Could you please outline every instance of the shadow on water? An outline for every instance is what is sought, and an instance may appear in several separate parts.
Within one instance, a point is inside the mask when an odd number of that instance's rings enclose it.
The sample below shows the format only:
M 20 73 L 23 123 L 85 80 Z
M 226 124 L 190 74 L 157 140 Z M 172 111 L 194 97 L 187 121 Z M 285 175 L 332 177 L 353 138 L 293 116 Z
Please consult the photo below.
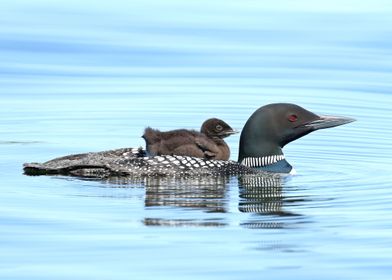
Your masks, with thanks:
M 307 202 L 307 198 L 303 196 L 293 195 L 289 192 L 285 192 L 287 177 L 278 175 L 244 175 L 237 177 L 220 176 L 200 177 L 166 177 L 124 178 L 114 177 L 105 181 L 110 187 L 145 186 L 145 196 L 144 203 L 146 210 L 157 210 L 158 215 L 162 207 L 174 209 L 174 216 L 161 218 L 151 217 L 144 218 L 143 223 L 147 226 L 185 226 L 218 227 L 228 226 L 230 222 L 226 220 L 229 212 L 238 211 L 240 215 L 240 225 L 247 228 L 278 228 L 291 227 L 295 224 L 304 222 L 305 217 L 300 214 L 289 210 L 291 206 Z M 202 215 L 192 213 L 185 218 L 178 218 L 178 213 L 189 210 L 202 211 Z M 233 199 L 229 197 L 234 191 L 238 197 L 238 203 L 234 210 L 229 205 Z M 238 194 L 232 189 L 239 187 Z

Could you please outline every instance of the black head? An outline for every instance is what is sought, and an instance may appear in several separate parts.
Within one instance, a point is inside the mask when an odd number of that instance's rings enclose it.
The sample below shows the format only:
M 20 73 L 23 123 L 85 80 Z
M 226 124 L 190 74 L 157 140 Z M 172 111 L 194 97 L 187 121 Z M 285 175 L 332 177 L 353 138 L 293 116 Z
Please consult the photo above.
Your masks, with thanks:
M 327 128 L 342 125 L 354 121 L 353 118 L 325 116 L 320 116 L 309 111 L 295 104 L 280 103 L 263 106 L 253 113 L 246 123 L 242 131 L 240 139 L 239 160 L 240 163 L 245 157 L 262 157 L 274 155 L 282 155 L 283 153 L 281 149 L 287 144 L 315 130 Z
M 215 138 L 215 137 L 220 138 L 224 138 L 236 133 L 238 133 L 238 131 L 233 130 L 227 123 L 222 120 L 216 118 L 212 118 L 207 120 L 202 124 L 200 132 L 208 136 L 208 137 Z

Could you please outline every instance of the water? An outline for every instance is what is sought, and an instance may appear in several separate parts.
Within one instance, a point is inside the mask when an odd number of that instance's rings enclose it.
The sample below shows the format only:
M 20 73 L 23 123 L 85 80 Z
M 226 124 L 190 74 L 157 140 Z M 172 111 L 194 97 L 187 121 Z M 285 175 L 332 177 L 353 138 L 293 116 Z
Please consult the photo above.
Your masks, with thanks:
M 0 203 L 0 279 L 285 279 L 292 277 L 303 279 L 390 279 L 392 268 L 391 176 L 392 150 L 391 80 L 392 10 L 388 1 L 329 1 L 325 3 L 310 1 L 276 1 L 267 4 L 254 1 L 156 1 L 148 3 L 132 1 L 45 1 L 4 1 L 0 5 L 0 174 L 2 181 Z M 22 163 L 33 161 L 40 162 L 67 154 L 144 145 L 140 136 L 147 125 L 165 130 L 175 128 L 198 128 L 208 117 L 220 117 L 239 130 L 257 107 L 274 102 L 292 102 L 320 114 L 343 115 L 356 118 L 357 122 L 340 127 L 316 132 L 288 145 L 283 151 L 299 174 L 282 180 L 256 182 L 251 178 L 228 177 L 187 180 L 167 179 L 123 182 L 86 180 L 64 177 L 29 177 L 22 175 Z M 237 159 L 239 135 L 228 138 L 233 160 Z

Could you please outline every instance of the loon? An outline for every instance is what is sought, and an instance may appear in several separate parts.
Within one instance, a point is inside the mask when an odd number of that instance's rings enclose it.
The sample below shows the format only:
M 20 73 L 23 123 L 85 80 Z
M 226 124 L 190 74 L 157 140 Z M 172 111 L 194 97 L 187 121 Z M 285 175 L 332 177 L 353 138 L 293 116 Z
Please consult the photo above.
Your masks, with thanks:
M 146 157 L 140 156 L 138 149 L 126 148 L 101 152 L 89 153 L 73 155 L 57 158 L 44 163 L 24 163 L 24 171 L 26 175 L 49 175 L 53 174 L 70 175 L 82 177 L 88 177 L 105 178 L 117 176 L 146 176 L 187 175 L 225 175 L 285 173 L 291 173 L 294 169 L 285 159 L 282 149 L 285 145 L 297 139 L 314 131 L 346 124 L 355 121 L 355 119 L 346 117 L 326 116 L 317 115 L 295 104 L 283 103 L 276 103 L 263 106 L 254 112 L 247 121 L 241 133 L 239 147 L 238 162 L 206 159 L 196 157 L 169 155 Z
M 224 160 L 228 160 L 230 156 L 230 151 L 229 147 L 223 139 L 224 138 L 236 133 L 227 123 L 222 120 L 216 118 L 212 118 L 207 120 L 202 124 L 200 132 L 193 130 L 179 129 L 170 131 L 162 132 L 156 129 L 146 128 L 142 137 L 146 142 L 146 151 L 148 156 L 173 155 L 188 156 L 209 159 Z

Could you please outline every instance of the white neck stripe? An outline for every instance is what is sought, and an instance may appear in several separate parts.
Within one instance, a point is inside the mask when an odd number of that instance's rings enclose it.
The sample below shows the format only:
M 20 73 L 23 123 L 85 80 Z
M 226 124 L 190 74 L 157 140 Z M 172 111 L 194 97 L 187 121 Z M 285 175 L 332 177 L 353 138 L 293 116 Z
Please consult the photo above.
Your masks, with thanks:
M 285 159 L 284 155 L 270 155 L 272 156 L 256 157 L 248 157 L 244 158 L 241 162 L 241 164 L 246 166 L 249 167 L 261 167 L 273 164 L 284 159 Z

